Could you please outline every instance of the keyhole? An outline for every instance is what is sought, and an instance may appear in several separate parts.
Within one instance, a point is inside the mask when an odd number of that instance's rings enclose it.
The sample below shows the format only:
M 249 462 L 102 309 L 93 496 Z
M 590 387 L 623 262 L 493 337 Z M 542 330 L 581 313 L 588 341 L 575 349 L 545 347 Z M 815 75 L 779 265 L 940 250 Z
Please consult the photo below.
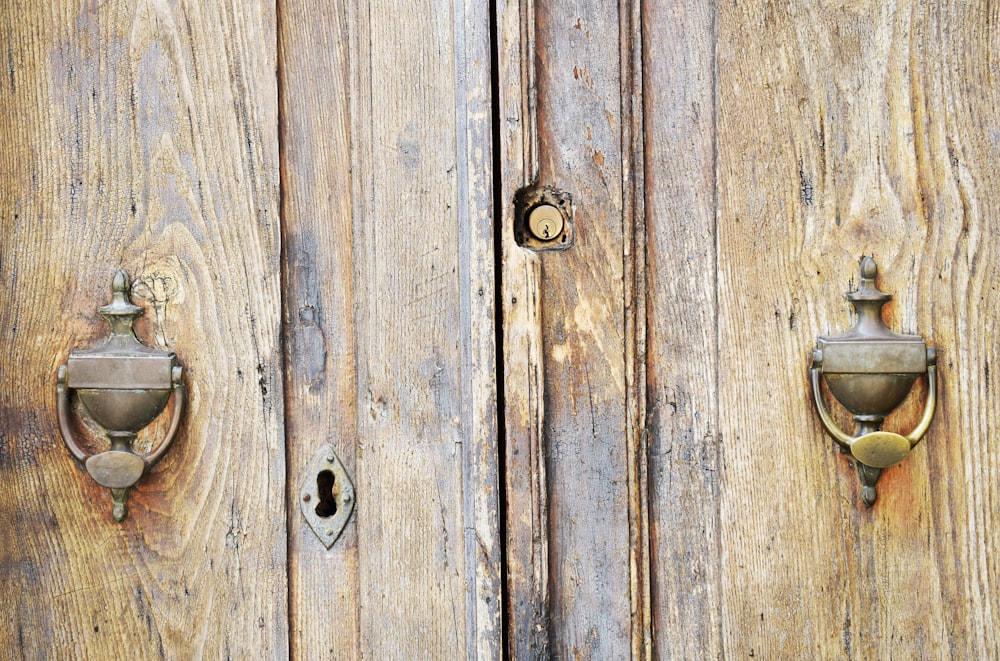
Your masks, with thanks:
M 537 239 L 545 242 L 552 241 L 562 233 L 564 226 L 564 222 L 559 209 L 549 204 L 540 204 L 532 209 L 528 215 L 527 222 L 530 233 Z
M 334 474 L 329 470 L 323 470 L 317 476 L 317 488 L 319 501 L 314 510 L 318 517 L 327 518 L 336 514 L 337 510 L 337 505 L 333 492 L 333 488 L 335 481 Z

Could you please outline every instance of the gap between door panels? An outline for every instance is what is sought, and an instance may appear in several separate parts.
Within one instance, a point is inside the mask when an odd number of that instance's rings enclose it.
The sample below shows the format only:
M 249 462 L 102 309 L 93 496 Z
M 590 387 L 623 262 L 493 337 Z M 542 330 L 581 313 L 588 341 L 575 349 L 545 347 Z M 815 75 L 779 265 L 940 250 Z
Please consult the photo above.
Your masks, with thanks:
M 503 659 L 510 659 L 508 634 L 509 628 L 509 609 L 505 607 L 509 602 L 508 569 L 506 547 L 508 517 L 507 512 L 508 500 L 505 485 L 507 470 L 506 455 L 507 451 L 505 415 L 506 405 L 505 378 L 505 352 L 503 325 L 502 221 L 504 217 L 503 184 L 501 172 L 501 113 L 498 101 L 500 92 L 498 11 L 497 0 L 488 0 L 489 22 L 490 75 L 492 171 L 493 215 L 494 295 L 494 323 L 496 402 L 498 469 L 498 534 L 501 541 L 500 569 L 501 639 L 501 653 Z

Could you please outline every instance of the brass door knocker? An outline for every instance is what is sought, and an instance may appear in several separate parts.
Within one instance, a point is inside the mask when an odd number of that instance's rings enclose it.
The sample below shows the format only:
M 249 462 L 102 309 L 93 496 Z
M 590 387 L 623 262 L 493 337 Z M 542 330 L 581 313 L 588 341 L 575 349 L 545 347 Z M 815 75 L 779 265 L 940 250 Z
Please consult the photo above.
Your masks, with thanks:
M 822 425 L 844 450 L 855 458 L 862 486 L 862 498 L 867 507 L 873 507 L 877 497 L 875 485 L 883 469 L 900 463 L 926 433 L 935 415 L 937 395 L 936 353 L 934 347 L 927 347 L 922 336 L 895 333 L 885 326 L 882 319 L 882 308 L 892 297 L 878 289 L 875 283 L 877 265 L 871 257 L 865 256 L 860 263 L 861 287 L 847 295 L 859 316 L 855 326 L 842 334 L 817 337 L 817 348 L 813 351 L 810 377 L 814 399 Z M 916 427 L 907 436 L 880 430 L 884 419 L 906 398 L 918 376 L 927 374 L 927 395 L 923 415 Z M 850 435 L 841 430 L 826 410 L 821 394 L 820 379 L 821 375 L 836 400 L 852 413 L 856 426 L 855 434 Z
M 177 433 L 184 404 L 184 390 L 181 379 L 182 368 L 176 364 L 176 353 L 146 346 L 136 338 L 133 328 L 134 320 L 144 312 L 129 300 L 130 282 L 126 272 L 119 270 L 113 278 L 113 303 L 98 310 L 111 326 L 111 333 L 103 343 L 92 349 L 72 350 L 66 364 L 59 367 L 57 381 L 57 411 L 61 436 L 73 457 L 84 465 L 92 478 L 99 484 L 110 489 L 113 497 L 113 516 L 116 521 L 123 521 L 127 513 L 125 502 L 129 491 L 149 468 L 159 460 L 171 445 Z M 90 456 L 76 443 L 70 423 L 70 390 L 74 391 L 86 412 L 103 429 L 110 442 L 110 449 Z M 174 396 L 172 419 L 164 440 L 147 454 L 136 454 L 131 445 L 138 432 L 160 415 L 167 403 L 172 392 Z

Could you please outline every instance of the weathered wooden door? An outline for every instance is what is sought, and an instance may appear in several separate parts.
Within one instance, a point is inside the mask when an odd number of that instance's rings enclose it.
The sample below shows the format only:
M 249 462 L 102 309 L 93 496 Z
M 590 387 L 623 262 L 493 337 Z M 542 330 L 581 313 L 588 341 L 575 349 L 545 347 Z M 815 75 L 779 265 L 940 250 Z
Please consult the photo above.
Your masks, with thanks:
M 0 100 L 3 312 L 0 482 L 3 658 L 491 658 L 500 650 L 500 561 L 494 356 L 489 12 L 450 2 L 207 2 L 127 0 L 106 2 L 3 3 L 0 13 L 6 67 Z M 73 347 L 86 346 L 108 332 L 95 310 L 109 301 L 111 276 L 121 266 L 135 277 L 134 299 L 146 309 L 137 331 L 146 342 L 175 350 L 184 368 L 189 402 L 175 446 L 131 493 L 126 521 L 111 521 L 109 494 L 73 464 L 55 426 L 55 371 Z M 330 445 L 354 481 L 357 508 L 339 540 L 328 552 L 300 514 L 299 488 L 318 480 L 310 465 Z M 136 443 L 156 443 L 165 430 L 153 425 Z
M 990 438 L 998 412 L 988 370 L 996 361 L 998 163 L 997 13 L 989 2 L 696 2 L 692 0 L 422 2 L 287 0 L 239 3 L 156 0 L 34 3 L 18 0 L 0 6 L 0 38 L 8 69 L 0 89 L 0 283 L 0 483 L 3 655 L 12 658 L 938 658 L 991 658 L 1000 646 L 997 461 Z M 106 335 L 96 314 L 119 267 L 133 274 L 143 341 L 175 350 L 185 368 L 188 403 L 177 444 L 131 493 L 128 519 L 112 521 L 109 494 L 76 466 L 58 437 L 54 377 L 69 351 Z M 877 506 L 864 509 L 853 468 L 824 435 L 812 410 L 805 367 L 816 336 L 846 328 L 858 257 L 878 258 L 891 327 L 924 335 L 939 350 L 940 410 L 926 440 L 880 480 Z M 356 508 L 340 539 L 328 551 L 305 523 L 298 498 L 314 456 L 332 446 L 355 483 Z M 572 194 L 574 242 L 566 251 L 532 252 L 514 241 L 514 194 L 535 182 Z M 920 413 L 921 391 L 887 425 L 902 430 Z M 139 445 L 156 443 L 167 423 L 162 420 L 140 434 Z M 99 432 L 81 411 L 80 434 Z
M 989 2 L 661 1 L 606 3 L 531 0 L 498 3 L 499 149 L 503 200 L 532 180 L 572 192 L 576 206 L 575 245 L 567 252 L 524 253 L 512 240 L 510 207 L 504 207 L 502 268 L 510 650 L 519 658 L 853 658 L 995 658 L 1000 648 L 997 459 L 993 447 L 999 409 L 989 374 L 997 359 L 999 206 L 994 198 L 1000 157 L 996 7 Z M 930 433 L 901 465 L 884 471 L 875 508 L 865 509 L 853 467 L 821 430 L 810 400 L 807 366 L 817 335 L 845 330 L 853 320 L 844 294 L 856 288 L 860 256 L 876 255 L 883 289 L 895 295 L 885 317 L 894 329 L 925 335 L 937 348 L 942 380 L 940 407 Z M 905 433 L 921 415 L 920 391 L 886 425 Z

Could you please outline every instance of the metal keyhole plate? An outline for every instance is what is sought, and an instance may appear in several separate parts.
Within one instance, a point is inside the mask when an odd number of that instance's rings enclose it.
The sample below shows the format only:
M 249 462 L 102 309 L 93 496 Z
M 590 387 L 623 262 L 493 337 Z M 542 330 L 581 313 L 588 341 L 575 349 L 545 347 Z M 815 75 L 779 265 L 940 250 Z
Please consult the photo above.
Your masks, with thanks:
M 524 248 L 538 252 L 567 250 L 572 246 L 574 235 L 574 206 L 570 194 L 548 186 L 531 186 L 518 190 L 514 197 L 514 238 L 518 245 Z
M 310 527 L 328 550 L 336 542 L 354 510 L 355 496 L 354 486 L 343 465 L 330 445 L 323 445 L 317 452 L 305 474 L 299 496 L 301 511 Z

